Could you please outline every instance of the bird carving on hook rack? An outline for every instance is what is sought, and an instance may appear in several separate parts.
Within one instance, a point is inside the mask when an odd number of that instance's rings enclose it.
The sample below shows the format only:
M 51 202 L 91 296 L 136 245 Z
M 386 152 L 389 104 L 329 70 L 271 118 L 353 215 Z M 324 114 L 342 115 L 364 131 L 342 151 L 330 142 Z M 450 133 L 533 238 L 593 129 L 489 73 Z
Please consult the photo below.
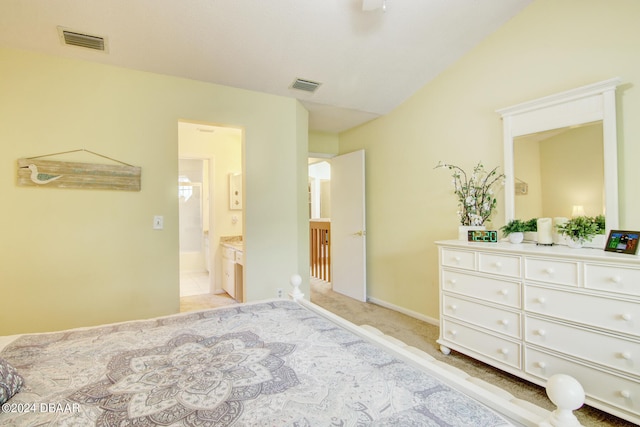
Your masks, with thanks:
M 58 179 L 64 175 L 53 175 L 39 172 L 37 166 L 34 164 L 30 164 L 27 166 L 22 167 L 24 168 L 28 168 L 31 172 L 30 178 L 32 182 L 40 185 L 49 183 Z

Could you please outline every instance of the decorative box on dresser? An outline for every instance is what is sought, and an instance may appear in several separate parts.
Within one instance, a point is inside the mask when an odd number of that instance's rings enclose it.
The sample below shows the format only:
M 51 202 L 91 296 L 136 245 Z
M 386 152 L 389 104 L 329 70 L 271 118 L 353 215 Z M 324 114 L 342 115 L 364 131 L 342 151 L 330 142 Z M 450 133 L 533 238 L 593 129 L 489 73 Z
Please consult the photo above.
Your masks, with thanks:
M 640 260 L 638 256 L 613 253 L 595 249 L 572 249 L 565 246 L 538 246 L 534 244 L 480 243 L 452 240 L 436 242 L 439 252 L 440 297 L 440 336 L 438 342 L 443 353 L 448 354 L 452 349 L 542 386 L 551 375 L 562 373 L 576 377 L 584 387 L 588 404 L 640 425 Z

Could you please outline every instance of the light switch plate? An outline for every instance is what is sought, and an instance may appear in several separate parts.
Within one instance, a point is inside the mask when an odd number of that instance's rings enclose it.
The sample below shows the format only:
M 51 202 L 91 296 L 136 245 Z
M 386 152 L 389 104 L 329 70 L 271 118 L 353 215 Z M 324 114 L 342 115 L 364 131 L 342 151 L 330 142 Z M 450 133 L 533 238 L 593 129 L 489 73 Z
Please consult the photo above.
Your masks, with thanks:
M 164 229 L 163 228 L 163 216 L 156 215 L 153 219 L 153 229 L 160 230 Z

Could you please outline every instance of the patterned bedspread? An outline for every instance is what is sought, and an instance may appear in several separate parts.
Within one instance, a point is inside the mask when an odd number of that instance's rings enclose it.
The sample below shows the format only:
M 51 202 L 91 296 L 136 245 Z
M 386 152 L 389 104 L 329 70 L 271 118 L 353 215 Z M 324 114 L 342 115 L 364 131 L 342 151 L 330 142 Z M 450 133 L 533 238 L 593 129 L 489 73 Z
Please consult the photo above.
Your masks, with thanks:
M 272 301 L 85 329 L 23 336 L 6 347 L 0 355 L 12 364 L 25 379 L 23 390 L 5 405 L 0 416 L 0 425 L 105 426 L 420 426 L 505 426 L 507 422 L 491 410 L 330 321 L 292 301 Z

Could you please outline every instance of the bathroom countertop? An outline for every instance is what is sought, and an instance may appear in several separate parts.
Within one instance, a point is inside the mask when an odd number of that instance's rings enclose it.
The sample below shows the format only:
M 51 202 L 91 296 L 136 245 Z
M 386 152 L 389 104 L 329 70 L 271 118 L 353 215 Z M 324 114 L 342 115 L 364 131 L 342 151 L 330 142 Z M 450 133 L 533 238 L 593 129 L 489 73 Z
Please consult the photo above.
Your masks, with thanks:
M 236 250 L 243 251 L 244 249 L 244 244 L 242 236 L 222 236 L 220 239 L 220 243 L 221 245 L 229 247 Z

